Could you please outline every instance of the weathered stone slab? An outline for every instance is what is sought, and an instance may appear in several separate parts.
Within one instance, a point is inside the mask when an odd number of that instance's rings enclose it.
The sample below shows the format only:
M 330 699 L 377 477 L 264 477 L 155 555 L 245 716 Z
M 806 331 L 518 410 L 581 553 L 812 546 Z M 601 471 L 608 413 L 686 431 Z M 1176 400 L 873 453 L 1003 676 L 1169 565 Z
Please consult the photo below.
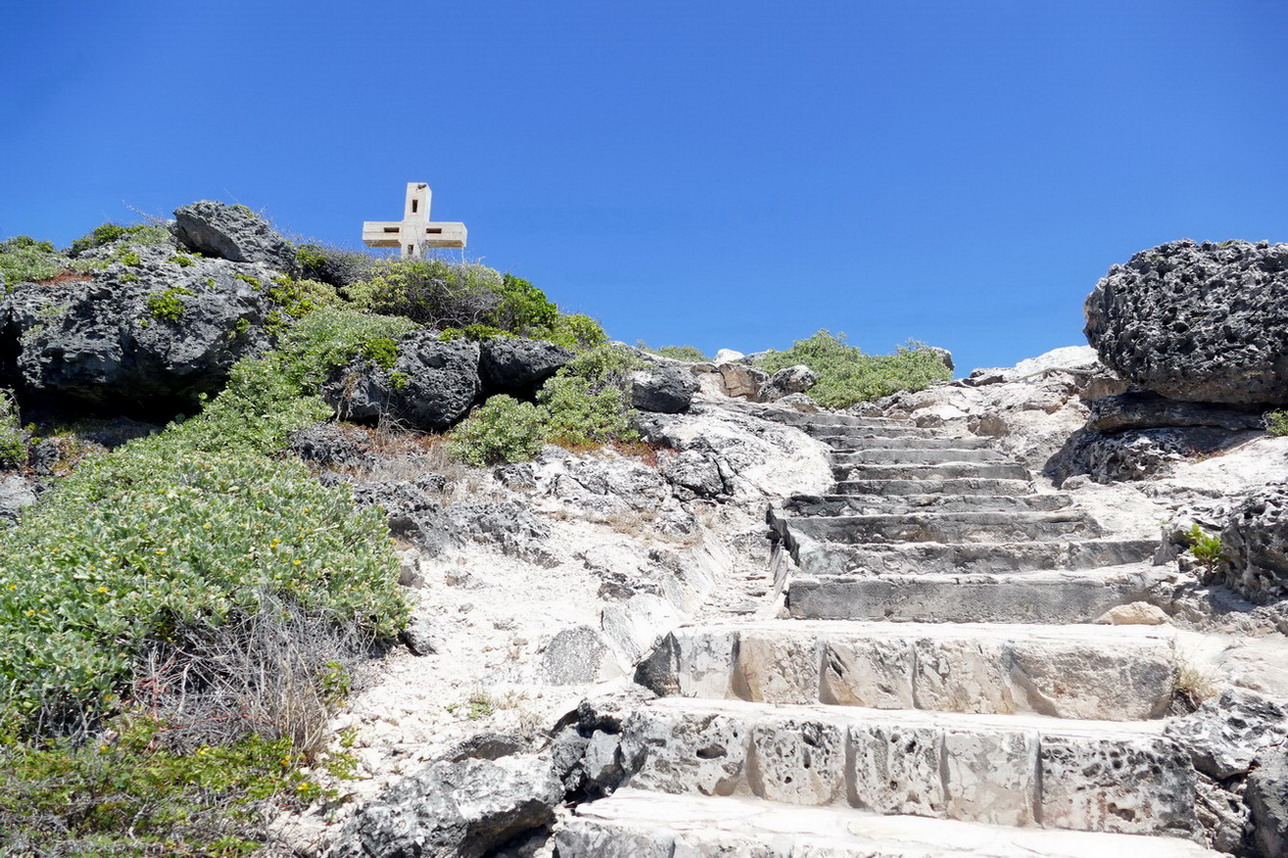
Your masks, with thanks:
M 825 703 L 884 709 L 914 709 L 913 690 L 913 652 L 907 640 L 835 635 L 828 639 L 824 652 L 821 699 Z
M 752 629 L 742 633 L 738 648 L 736 675 L 734 683 L 735 694 L 743 699 L 773 703 L 813 703 L 819 701 L 821 652 L 821 642 L 816 636 L 792 634 L 786 630 L 776 632 Z
M 945 815 L 949 818 L 1012 826 L 1034 825 L 1038 798 L 1037 762 L 1038 742 L 1036 731 L 1017 730 L 975 731 L 947 729 L 943 735 Z
M 697 792 L 707 795 L 730 795 L 740 788 L 745 791 L 749 730 L 741 718 L 722 714 L 646 709 L 629 718 L 623 729 L 621 747 L 624 764 L 633 787 L 670 793 Z
M 852 724 L 848 730 L 853 763 L 850 772 L 851 805 L 884 814 L 911 814 L 942 817 L 947 805 L 940 769 L 943 735 L 939 728 L 928 726 L 902 726 L 895 723 L 880 722 Z
M 1182 836 L 1195 829 L 1195 774 L 1184 752 L 1172 741 L 1157 737 L 1122 737 L 1114 741 L 1102 736 L 1090 737 L 1076 733 L 1044 733 L 1040 739 L 1039 764 L 1041 783 L 1041 822 L 1048 827 L 1133 834 L 1142 833 L 1169 833 Z
M 778 722 L 758 724 L 751 729 L 751 762 L 748 774 L 753 794 L 772 801 L 815 806 L 846 802 L 846 734 L 839 726 L 819 721 L 788 719 Z

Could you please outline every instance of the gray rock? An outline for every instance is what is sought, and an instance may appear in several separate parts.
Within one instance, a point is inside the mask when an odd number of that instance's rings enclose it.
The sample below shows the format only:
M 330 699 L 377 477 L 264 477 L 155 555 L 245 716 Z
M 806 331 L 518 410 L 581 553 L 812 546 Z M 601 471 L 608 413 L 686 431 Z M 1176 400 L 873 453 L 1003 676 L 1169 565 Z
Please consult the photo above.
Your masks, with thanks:
M 169 412 L 191 408 L 201 395 L 221 390 L 235 361 L 260 351 L 270 342 L 262 327 L 269 313 L 277 310 L 262 287 L 273 274 L 266 268 L 200 259 L 186 268 L 167 262 L 173 251 L 160 248 L 138 248 L 139 265 L 114 264 L 86 280 L 47 285 L 21 284 L 0 300 L 0 336 L 18 346 L 14 369 L 21 378 L 20 391 L 29 400 L 69 403 L 117 413 L 134 409 Z
M 583 625 L 564 629 L 555 634 L 547 646 L 542 658 L 541 668 L 544 678 L 553 685 L 573 685 L 594 683 L 600 679 L 603 663 L 609 655 L 607 645 L 597 630 Z
M 479 858 L 531 831 L 549 826 L 554 820 L 554 807 L 562 800 L 564 789 L 547 758 L 539 756 L 517 756 L 494 760 L 470 758 L 454 762 L 438 761 L 393 785 L 361 809 L 346 823 L 328 858 Z
M 1216 244 L 1181 240 L 1136 253 L 1126 264 L 1112 266 L 1086 301 L 1086 336 L 1104 363 L 1128 381 L 1176 400 L 1259 406 L 1288 404 L 1288 361 L 1283 360 L 1283 344 L 1288 337 L 1288 245 L 1231 241 Z
M 448 528 L 458 543 L 467 538 L 499 548 L 503 553 L 543 566 L 549 566 L 557 562 L 553 555 L 544 545 L 550 534 L 549 526 L 534 514 L 528 505 L 518 500 L 472 504 L 457 504 L 446 508 L 445 513 Z
M 800 364 L 777 371 L 771 376 L 762 396 L 767 401 L 780 399 L 785 396 L 793 394 L 805 393 L 817 383 L 819 375 L 806 365 Z
M 548 379 L 572 359 L 572 352 L 551 342 L 521 338 L 495 337 L 480 344 L 479 370 L 485 393 L 506 393 L 530 396 Z
M 936 354 L 946 368 L 950 371 L 955 370 L 955 365 L 953 360 L 951 351 L 945 348 L 932 346 L 927 346 L 926 349 Z
M 513 734 L 486 732 L 473 735 L 455 744 L 446 752 L 438 758 L 439 761 L 458 762 L 469 759 L 497 760 L 522 753 L 528 749 L 529 744 L 523 737 Z
M 414 616 L 400 635 L 400 639 L 414 655 L 423 656 L 439 653 L 442 649 L 442 644 L 436 631 L 434 622 L 431 618 L 424 616 Z
M 320 423 L 293 433 L 288 440 L 288 450 L 304 460 L 328 468 L 342 468 L 359 466 L 369 461 L 371 457 L 365 443 L 365 437 L 360 431 L 350 427 L 343 427 L 334 423 Z
M 1210 427 L 1197 426 L 1131 430 L 1109 434 L 1083 430 L 1074 431 L 1062 449 L 1047 461 L 1043 470 L 1058 486 L 1074 475 L 1088 475 L 1094 482 L 1105 484 L 1121 481 L 1143 480 L 1161 473 L 1174 463 L 1191 456 L 1210 454 L 1245 440 L 1248 435 Z
M 716 370 L 721 376 L 724 393 L 729 397 L 745 399 L 756 402 L 760 401 L 762 391 L 769 381 L 770 375 L 763 370 L 740 363 L 717 363 Z
M 1288 751 L 1281 745 L 1267 750 L 1256 760 L 1256 768 L 1248 778 L 1245 800 L 1251 812 L 1253 832 L 1253 840 L 1261 855 L 1268 856 L 1282 856 L 1288 854 Z
M 1288 482 L 1264 486 L 1240 502 L 1231 513 L 1220 535 L 1226 562 L 1220 573 L 1228 585 L 1255 602 L 1266 602 L 1288 597 Z
M 279 271 L 294 275 L 298 270 L 294 248 L 262 217 L 244 206 L 230 205 L 215 201 L 200 201 L 175 210 L 175 236 L 184 247 L 207 256 L 237 262 L 259 262 Z
M 384 369 L 365 357 L 357 359 L 323 386 L 323 396 L 342 418 L 360 421 L 396 420 L 418 429 L 442 430 L 465 416 L 480 391 L 478 344 L 462 340 L 440 342 L 431 330 L 410 332 L 399 341 L 397 357 L 392 369 Z
M 1260 430 L 1263 426 L 1261 413 L 1246 412 L 1207 403 L 1179 402 L 1146 392 L 1134 392 L 1106 397 L 1088 403 L 1090 415 L 1085 428 L 1089 431 L 1112 433 L 1128 429 L 1148 429 L 1178 427 L 1208 427 L 1236 431 Z
M 22 509 L 35 503 L 37 499 L 35 492 L 27 481 L 17 475 L 0 475 L 0 523 L 17 521 Z
M 515 490 L 520 490 L 533 487 L 535 483 L 535 475 L 532 465 L 527 463 L 514 463 L 500 466 L 494 469 L 493 475 L 496 480 L 508 488 Z
M 698 383 L 691 372 L 677 367 L 662 367 L 658 366 L 630 373 L 632 403 L 635 408 L 644 411 L 663 413 L 678 413 L 687 411 L 698 388 Z
M 459 541 L 452 524 L 444 511 L 437 495 L 443 489 L 444 479 L 438 474 L 425 474 L 413 481 L 381 482 L 368 482 L 356 486 L 353 493 L 355 505 L 364 506 L 380 506 L 387 516 L 391 534 L 416 543 L 431 556 L 439 554 L 445 548 Z
M 716 459 L 710 454 L 696 449 L 661 455 L 659 461 L 661 473 L 674 486 L 676 495 L 682 500 L 689 500 L 695 498 L 714 498 L 729 494 Z
M 1288 708 L 1265 696 L 1243 689 L 1229 689 L 1217 699 L 1208 701 L 1197 711 L 1168 723 L 1165 733 L 1189 753 L 1196 769 L 1214 778 L 1222 780 L 1249 772 L 1258 754 L 1268 747 L 1281 745 L 1288 736 Z

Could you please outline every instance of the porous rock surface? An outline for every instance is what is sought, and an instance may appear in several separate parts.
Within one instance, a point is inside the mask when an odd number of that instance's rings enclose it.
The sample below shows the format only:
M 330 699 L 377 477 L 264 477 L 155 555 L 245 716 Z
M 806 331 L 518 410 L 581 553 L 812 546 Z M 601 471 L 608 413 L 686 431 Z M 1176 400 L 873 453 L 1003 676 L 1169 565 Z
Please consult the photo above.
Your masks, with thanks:
M 295 250 L 264 218 L 244 206 L 231 205 L 216 201 L 200 201 L 175 209 L 174 233 L 180 244 L 188 249 L 210 257 L 232 261 L 261 263 L 279 271 L 291 274 L 298 273 Z
M 1263 602 L 1281 599 L 1288 595 L 1288 481 L 1266 486 L 1248 495 L 1232 510 L 1220 534 L 1225 560 L 1221 573 L 1228 584 L 1254 601 Z
M 679 413 L 688 409 L 699 386 L 692 373 L 677 367 L 659 366 L 632 372 L 630 376 L 632 405 L 642 411 L 668 413 Z
M 1282 345 L 1288 338 L 1288 245 L 1239 241 L 1216 243 L 1181 240 L 1139 252 L 1123 264 L 1113 266 L 1086 300 L 1086 336 L 1104 363 L 1128 381 L 1172 399 L 1256 407 L 1288 404 L 1288 365 Z
M 262 327 L 268 314 L 276 309 L 262 287 L 276 272 L 261 265 L 199 259 L 185 267 L 171 262 L 173 247 L 138 248 L 139 264 L 115 263 L 85 279 L 53 284 L 19 284 L 0 300 L 0 331 L 13 346 L 11 370 L 27 400 L 60 400 L 106 410 L 172 408 L 195 403 L 198 395 L 219 391 L 235 361 L 265 348 L 269 340 Z M 160 298 L 174 303 L 178 319 L 156 311 Z
M 490 394 L 496 392 L 531 396 L 548 379 L 571 360 L 572 354 L 569 350 L 548 341 L 498 336 L 480 344 L 479 370 L 484 391 Z
M 480 392 L 479 361 L 479 344 L 464 340 L 440 341 L 432 330 L 419 330 L 408 333 L 397 342 L 397 358 L 391 368 L 385 368 L 366 357 L 360 357 L 332 377 L 323 387 L 322 395 L 343 419 L 365 422 L 393 419 L 411 428 L 436 430 L 446 428 L 464 417 Z

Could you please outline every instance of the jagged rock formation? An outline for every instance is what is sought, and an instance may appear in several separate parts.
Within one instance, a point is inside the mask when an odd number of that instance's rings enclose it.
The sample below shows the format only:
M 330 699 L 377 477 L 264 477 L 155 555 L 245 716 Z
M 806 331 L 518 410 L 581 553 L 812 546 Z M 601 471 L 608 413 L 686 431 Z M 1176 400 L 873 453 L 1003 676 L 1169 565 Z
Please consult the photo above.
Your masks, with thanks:
M 1283 345 L 1288 329 L 1288 245 L 1231 241 L 1216 243 L 1181 240 L 1136 253 L 1127 263 L 1113 266 L 1086 301 L 1086 334 L 1103 362 L 1131 383 L 1173 399 L 1257 407 L 1288 404 L 1288 362 L 1283 361 Z
M 773 417 L 800 426 L 832 447 L 837 482 L 833 495 L 790 498 L 770 513 L 782 545 L 800 564 L 782 583 L 790 619 L 737 621 L 678 629 L 640 667 L 636 678 L 661 696 L 624 717 L 618 744 L 624 780 L 616 794 L 581 806 L 555 833 L 560 858 L 737 854 L 774 856 L 1085 855 L 1196 856 L 1243 848 L 1245 813 L 1211 811 L 1221 789 L 1194 762 L 1210 744 L 1236 742 L 1242 761 L 1276 740 L 1274 730 L 1255 735 L 1199 727 L 1170 734 L 1168 716 L 1183 667 L 1170 626 L 1094 624 L 1098 620 L 1156 617 L 1138 606 L 1152 597 L 1154 540 L 1106 532 L 1066 494 L 1038 491 L 1026 470 L 976 437 L 957 437 L 903 421 L 778 411 Z
M 298 272 L 295 250 L 266 220 L 245 206 L 231 205 L 216 201 L 200 201 L 179 208 L 174 212 L 175 218 L 174 234 L 181 245 L 190 250 L 207 256 L 236 262 L 261 263 L 276 270 L 293 275 Z

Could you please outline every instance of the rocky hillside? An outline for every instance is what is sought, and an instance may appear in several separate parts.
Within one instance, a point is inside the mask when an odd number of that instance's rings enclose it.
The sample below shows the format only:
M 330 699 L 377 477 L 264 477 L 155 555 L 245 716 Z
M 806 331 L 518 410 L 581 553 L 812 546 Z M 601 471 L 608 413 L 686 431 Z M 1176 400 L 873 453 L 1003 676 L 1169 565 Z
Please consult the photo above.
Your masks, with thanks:
M 0 245 L 0 388 L 0 516 L 12 522 L 0 549 L 0 678 L 4 686 L 0 846 L 10 854 L 284 854 L 325 856 L 1032 855 L 1280 856 L 1288 836 L 1288 611 L 1282 506 L 1288 487 L 1288 391 L 1280 382 L 1282 245 L 1166 244 L 1111 269 L 1087 301 L 1088 347 L 1072 347 L 949 382 L 950 356 L 922 346 L 870 357 L 823 331 L 778 354 L 660 354 L 610 343 L 592 319 L 564 314 L 528 281 L 476 265 L 393 261 L 286 241 L 253 211 L 207 202 L 181 208 L 170 225 L 101 228 L 64 251 L 18 238 Z

